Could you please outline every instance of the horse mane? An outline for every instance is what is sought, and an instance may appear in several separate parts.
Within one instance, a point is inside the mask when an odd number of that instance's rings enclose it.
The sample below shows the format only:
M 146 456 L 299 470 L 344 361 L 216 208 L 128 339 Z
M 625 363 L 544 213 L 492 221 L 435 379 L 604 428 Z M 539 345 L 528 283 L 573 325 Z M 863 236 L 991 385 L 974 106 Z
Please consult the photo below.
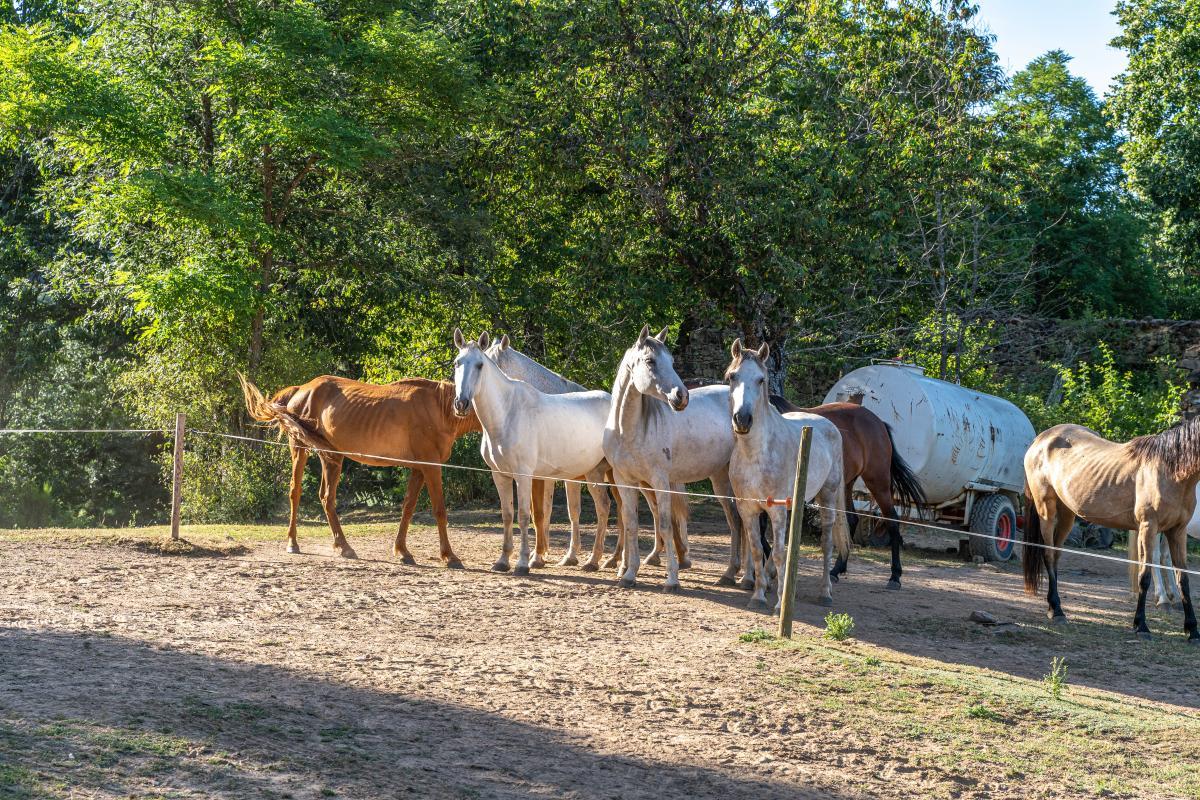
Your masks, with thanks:
M 1200 473 L 1200 416 L 1176 424 L 1158 433 L 1138 437 L 1129 441 L 1128 445 L 1133 454 L 1144 461 L 1156 461 L 1170 467 L 1175 478 L 1180 480 Z

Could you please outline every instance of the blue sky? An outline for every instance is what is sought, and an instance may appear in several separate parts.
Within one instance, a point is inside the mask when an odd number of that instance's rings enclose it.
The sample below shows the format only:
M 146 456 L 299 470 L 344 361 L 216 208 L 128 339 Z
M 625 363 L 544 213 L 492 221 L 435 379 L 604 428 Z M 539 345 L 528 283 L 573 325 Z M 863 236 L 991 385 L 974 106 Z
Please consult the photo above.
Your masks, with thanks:
M 1125 68 L 1125 52 L 1108 47 L 1108 43 L 1120 30 L 1112 13 L 1116 0 L 977 0 L 980 10 L 979 18 L 982 26 L 996 36 L 994 45 L 1002 66 L 1011 74 L 1019 70 L 1035 57 L 1051 49 L 1062 49 L 1073 57 L 1071 70 L 1086 79 L 1100 96 L 1107 94 L 1114 77 Z

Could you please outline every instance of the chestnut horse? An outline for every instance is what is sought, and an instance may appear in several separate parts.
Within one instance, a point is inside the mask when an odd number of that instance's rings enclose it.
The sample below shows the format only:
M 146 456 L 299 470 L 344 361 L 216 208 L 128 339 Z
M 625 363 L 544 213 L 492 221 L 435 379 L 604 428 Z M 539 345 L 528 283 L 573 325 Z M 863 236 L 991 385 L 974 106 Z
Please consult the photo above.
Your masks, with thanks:
M 847 504 L 852 503 L 852 486 L 860 477 L 884 517 L 891 549 L 891 574 L 886 588 L 899 590 L 902 571 L 900 558 L 901 538 L 895 506 L 895 499 L 908 507 L 919 508 L 925 501 L 923 490 L 912 471 L 895 449 L 890 426 L 868 409 L 854 403 L 830 403 L 811 408 L 801 408 L 776 395 L 771 395 L 770 401 L 780 413 L 802 412 L 823 417 L 833 423 L 842 434 L 843 454 L 843 472 L 846 485 Z M 840 554 L 830 576 L 835 583 L 846 570 L 847 559 Z M 851 535 L 857 526 L 858 519 L 852 507 L 847 509 Z
M 427 465 L 445 463 L 456 440 L 465 433 L 482 430 L 473 412 L 461 418 L 453 412 L 454 384 L 413 377 L 382 386 L 333 376 L 320 376 L 301 386 L 286 387 L 267 399 L 259 389 L 243 376 L 239 376 L 248 413 L 253 419 L 268 423 L 288 436 L 292 460 L 288 553 L 300 553 L 297 537 L 298 512 L 304 469 L 311 449 L 322 462 L 320 498 L 334 537 L 333 547 L 345 558 L 357 557 L 345 537 L 336 512 L 336 493 L 345 457 L 372 466 L 405 466 L 406 459 L 429 464 L 414 464 L 403 504 L 403 511 L 393 551 L 406 564 L 416 563 L 406 545 L 407 531 L 421 488 L 427 488 L 437 523 L 442 561 L 450 568 L 463 568 L 448 539 L 441 467 Z

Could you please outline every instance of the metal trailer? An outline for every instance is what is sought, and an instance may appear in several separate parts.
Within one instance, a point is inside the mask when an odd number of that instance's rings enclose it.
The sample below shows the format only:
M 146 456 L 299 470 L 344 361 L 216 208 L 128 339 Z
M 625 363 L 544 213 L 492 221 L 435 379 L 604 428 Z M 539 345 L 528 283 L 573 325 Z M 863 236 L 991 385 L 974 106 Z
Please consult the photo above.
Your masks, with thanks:
M 971 552 L 988 560 L 1007 561 L 1014 553 L 1024 486 L 1023 458 L 1036 433 L 1024 413 L 1006 400 L 925 375 L 922 367 L 895 361 L 880 361 L 846 374 L 830 389 L 823 402 L 859 402 L 891 426 L 896 450 L 910 466 L 924 490 L 928 504 L 919 509 L 897 507 L 902 518 L 952 526 L 998 537 L 994 540 L 969 536 Z M 860 510 L 878 513 L 860 481 L 855 486 L 853 503 Z

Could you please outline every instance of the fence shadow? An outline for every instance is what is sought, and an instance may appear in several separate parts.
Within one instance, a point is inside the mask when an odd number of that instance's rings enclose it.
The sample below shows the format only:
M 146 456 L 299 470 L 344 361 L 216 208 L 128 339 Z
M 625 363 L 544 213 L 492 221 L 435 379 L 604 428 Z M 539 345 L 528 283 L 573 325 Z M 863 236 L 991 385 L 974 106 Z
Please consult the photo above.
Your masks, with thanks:
M 587 798 L 837 797 L 827 790 L 741 777 L 698 764 L 646 760 L 597 752 L 565 731 L 530 725 L 468 707 L 326 680 L 277 666 L 236 662 L 119 637 L 0 628 L 0 796 L 36 796 L 39 784 L 66 786 L 74 793 L 135 796 L 181 790 L 214 797 L 350 797 L 515 798 L 535 796 Z

